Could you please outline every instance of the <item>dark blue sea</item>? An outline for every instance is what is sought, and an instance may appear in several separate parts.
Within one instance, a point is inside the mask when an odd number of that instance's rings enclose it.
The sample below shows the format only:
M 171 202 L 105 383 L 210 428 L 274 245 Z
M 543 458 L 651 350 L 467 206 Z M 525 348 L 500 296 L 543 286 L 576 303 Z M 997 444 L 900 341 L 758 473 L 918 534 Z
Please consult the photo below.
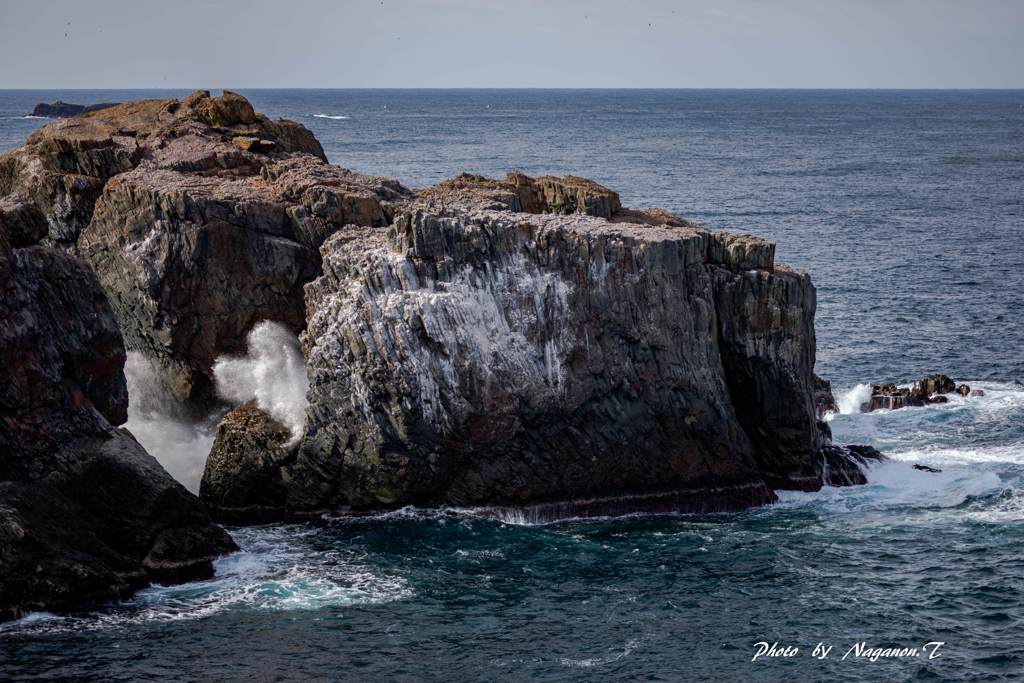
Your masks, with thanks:
M 404 510 L 369 518 L 327 520 L 320 526 L 276 526 L 231 530 L 244 551 L 219 562 L 213 581 L 143 591 L 134 600 L 75 615 L 38 614 L 0 629 L 0 680 L 419 681 L 996 681 L 1024 679 L 1024 91 L 256 90 L 241 92 L 269 116 L 296 119 L 315 132 L 333 163 L 422 187 L 466 171 L 501 177 L 508 171 L 586 175 L 620 192 L 626 206 L 661 206 L 710 227 L 755 233 L 778 242 L 778 260 L 811 272 L 818 289 L 818 373 L 833 382 L 843 410 L 830 423 L 838 441 L 875 444 L 893 459 L 871 470 L 867 487 L 783 494 L 778 505 L 737 514 L 633 517 L 530 525 L 519 519 L 482 517 L 468 510 Z M 868 382 L 905 382 L 938 371 L 985 391 L 986 395 L 918 409 L 862 414 L 855 411 Z M 186 91 L 0 91 L 0 150 L 14 148 L 46 120 L 23 118 L 38 101 L 94 102 L 185 95 Z M 921 648 L 939 641 L 938 656 L 869 657 L 850 649 Z M 799 648 L 795 656 L 752 660 L 760 641 Z M 824 660 L 811 655 L 818 642 L 833 648 Z M 943 469 L 938 475 L 914 471 L 917 462 Z

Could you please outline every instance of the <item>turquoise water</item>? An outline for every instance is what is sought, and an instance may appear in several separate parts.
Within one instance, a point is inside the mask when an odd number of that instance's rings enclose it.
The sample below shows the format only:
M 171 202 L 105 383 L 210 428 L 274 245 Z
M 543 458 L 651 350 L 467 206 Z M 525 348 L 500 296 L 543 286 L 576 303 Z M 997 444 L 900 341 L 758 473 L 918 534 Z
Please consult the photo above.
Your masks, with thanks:
M 1021 260 L 1024 243 L 1024 92 L 693 91 L 245 91 L 260 111 L 300 120 L 315 131 L 333 162 L 422 186 L 466 170 L 499 176 L 509 169 L 588 175 L 620 191 L 627 206 L 660 205 L 713 227 L 753 232 L 777 240 L 779 259 L 811 272 L 819 288 L 818 369 L 854 405 L 858 383 L 909 380 L 938 370 L 985 390 L 985 396 L 920 409 L 836 416 L 831 423 L 838 440 L 874 444 L 894 459 L 870 471 L 868 487 L 784 494 L 778 505 L 737 514 L 702 516 L 644 516 L 532 526 L 467 510 L 404 510 L 369 518 L 325 520 L 323 524 L 231 530 L 244 551 L 220 561 L 213 581 L 145 591 L 129 602 L 71 616 L 37 615 L 0 629 L 0 679 L 23 680 L 766 680 L 1013 680 L 1024 672 L 1024 337 Z M 41 121 L 20 118 L 37 100 L 108 101 L 141 95 L 109 92 L 0 92 L 0 149 L 15 146 Z M 866 659 L 842 655 L 858 641 L 873 647 L 917 647 L 942 640 L 939 658 Z M 796 657 L 752 660 L 758 641 L 800 647 Z M 813 660 L 810 652 L 819 641 L 834 647 L 826 661 Z M 915 461 L 943 469 L 933 476 L 910 468 Z

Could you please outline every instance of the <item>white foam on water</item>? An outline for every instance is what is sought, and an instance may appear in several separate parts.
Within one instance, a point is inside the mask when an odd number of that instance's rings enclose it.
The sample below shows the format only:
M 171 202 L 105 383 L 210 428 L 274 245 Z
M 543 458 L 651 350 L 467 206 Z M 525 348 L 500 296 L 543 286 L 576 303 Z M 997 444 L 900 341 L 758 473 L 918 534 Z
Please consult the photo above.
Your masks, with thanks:
M 346 120 L 350 118 L 349 116 L 345 115 L 332 115 L 319 113 L 317 114 L 313 114 L 313 117 L 317 118 L 321 118 L 335 120 Z
M 207 458 L 213 443 L 213 421 L 190 422 L 181 416 L 180 406 L 162 389 L 155 370 L 148 359 L 140 352 L 129 352 L 124 370 L 127 382 L 129 397 L 128 420 L 124 426 L 130 431 L 144 448 L 178 481 L 191 491 L 197 493 Z
M 7 626 L 7 630 L 31 630 L 53 632 L 126 627 L 142 623 L 184 621 L 207 618 L 229 609 L 248 609 L 268 611 L 313 610 L 330 607 L 379 604 L 412 597 L 413 592 L 404 578 L 376 570 L 364 564 L 356 554 L 339 549 L 316 549 L 306 544 L 305 540 L 320 533 L 319 529 L 307 527 L 278 526 L 232 530 L 232 535 L 243 549 L 214 562 L 215 577 L 210 580 L 166 587 L 157 585 L 138 592 L 134 598 L 101 611 L 78 615 L 58 616 L 42 613 L 32 614 Z
M 992 471 L 966 467 L 949 467 L 935 474 L 914 469 L 912 461 L 890 460 L 871 466 L 866 472 L 868 483 L 862 486 L 844 487 L 825 487 L 817 492 L 780 491 L 776 508 L 820 507 L 832 512 L 926 508 L 955 508 L 973 498 L 995 494 L 1004 489 L 1005 485 L 1000 476 Z
M 247 337 L 248 355 L 238 358 L 222 356 L 217 359 L 213 369 L 218 396 L 237 406 L 255 399 L 259 408 L 290 429 L 292 436 L 289 445 L 297 443 L 304 433 L 305 415 L 308 404 L 306 396 L 309 384 L 303 355 L 297 337 L 281 323 L 264 321 L 254 326 Z

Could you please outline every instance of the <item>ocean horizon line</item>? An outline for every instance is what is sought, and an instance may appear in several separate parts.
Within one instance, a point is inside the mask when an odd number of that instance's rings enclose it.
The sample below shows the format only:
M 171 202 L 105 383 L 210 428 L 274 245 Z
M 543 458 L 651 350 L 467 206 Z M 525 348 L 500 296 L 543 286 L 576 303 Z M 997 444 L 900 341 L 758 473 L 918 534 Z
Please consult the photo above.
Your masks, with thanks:
M 804 87 L 652 87 L 626 86 L 610 87 L 532 86 L 485 87 L 477 86 L 326 86 L 248 86 L 230 85 L 227 90 L 266 91 L 406 91 L 410 92 L 423 91 L 579 91 L 602 92 L 631 91 L 665 92 L 684 91 L 723 92 L 728 91 L 751 92 L 970 92 L 1015 92 L 1024 91 L 1024 86 L 1016 87 Z M 226 86 L 200 86 L 178 85 L 169 86 L 65 87 L 0 88 L 0 92 L 46 92 L 51 91 L 74 92 L 112 91 L 169 91 L 192 90 L 223 90 Z

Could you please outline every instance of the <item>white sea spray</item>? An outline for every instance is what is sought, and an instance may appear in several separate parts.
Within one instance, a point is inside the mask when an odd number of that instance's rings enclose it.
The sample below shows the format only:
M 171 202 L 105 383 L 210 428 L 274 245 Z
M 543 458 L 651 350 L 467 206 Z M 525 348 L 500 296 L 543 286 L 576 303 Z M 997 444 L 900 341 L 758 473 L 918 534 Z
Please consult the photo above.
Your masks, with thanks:
M 124 369 L 127 381 L 129 397 L 128 420 L 125 426 L 148 452 L 178 481 L 191 491 L 197 493 L 207 457 L 213 444 L 214 416 L 206 420 L 193 420 L 186 416 L 180 404 L 164 389 L 150 360 L 142 352 L 129 352 Z
M 291 444 L 296 443 L 303 435 L 307 402 L 308 381 L 304 359 L 297 337 L 281 323 L 264 321 L 254 326 L 247 338 L 248 354 L 242 357 L 221 356 L 216 361 L 213 369 L 218 396 L 232 404 L 239 405 L 254 400 L 259 408 L 287 427 L 292 435 Z

